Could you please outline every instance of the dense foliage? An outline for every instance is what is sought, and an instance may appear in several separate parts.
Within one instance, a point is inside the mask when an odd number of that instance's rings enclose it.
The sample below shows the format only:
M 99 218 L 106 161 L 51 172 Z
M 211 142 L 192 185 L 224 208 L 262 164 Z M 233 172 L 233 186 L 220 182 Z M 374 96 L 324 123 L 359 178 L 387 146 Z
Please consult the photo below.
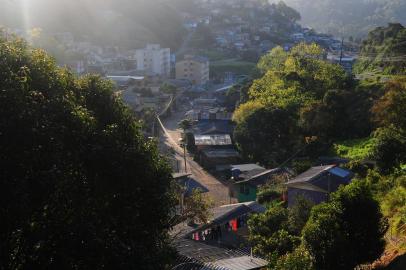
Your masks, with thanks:
M 263 73 L 262 78 L 254 81 L 249 91 L 249 98 L 247 102 L 239 106 L 234 115 L 234 120 L 237 124 L 235 132 L 235 139 L 242 153 L 249 158 L 267 165 L 276 166 L 296 152 L 307 148 L 308 138 L 313 138 L 312 142 L 321 145 L 330 143 L 337 140 L 368 136 L 372 130 L 369 111 L 372 105 L 372 96 L 370 92 L 357 86 L 356 82 L 339 66 L 324 61 L 324 51 L 317 45 L 299 44 L 287 53 L 280 47 L 275 48 L 267 55 L 261 58 L 258 67 Z
M 385 220 L 381 213 L 379 203 L 374 199 L 370 188 L 366 182 L 362 181 L 356 181 L 345 187 L 341 187 L 337 192 L 333 194 L 330 201 L 314 207 L 312 210 L 311 215 L 303 231 L 303 238 L 304 244 L 314 258 L 316 269 L 352 269 L 362 263 L 371 262 L 381 255 L 385 246 L 385 242 L 383 238 L 387 228 Z
M 406 29 L 400 24 L 389 24 L 389 27 L 379 27 L 369 33 L 368 38 L 363 41 L 360 52 L 359 59 L 355 68 L 358 73 L 366 71 L 382 70 L 384 74 L 406 74 Z
M 140 131 L 139 125 L 128 108 L 112 94 L 112 84 L 97 77 L 89 76 L 77 80 L 66 70 L 58 69 L 53 61 L 43 51 L 31 50 L 22 40 L 0 40 L 0 200 L 0 269 L 163 269 L 171 250 L 167 245 L 167 231 L 170 227 L 169 220 L 173 204 L 170 171 L 158 154 L 155 144 L 144 139 Z
M 383 251 L 385 244 L 383 237 L 387 229 L 386 220 L 382 215 L 379 203 L 374 198 L 372 184 L 367 181 L 356 181 L 332 194 L 328 202 L 315 206 L 309 200 L 299 197 L 294 205 L 288 208 L 279 203 L 273 202 L 265 213 L 255 215 L 249 220 L 250 239 L 256 252 L 266 257 L 270 263 L 269 269 L 351 269 L 360 264 L 374 261 Z M 387 206 L 396 208 L 402 201 L 398 197 Z

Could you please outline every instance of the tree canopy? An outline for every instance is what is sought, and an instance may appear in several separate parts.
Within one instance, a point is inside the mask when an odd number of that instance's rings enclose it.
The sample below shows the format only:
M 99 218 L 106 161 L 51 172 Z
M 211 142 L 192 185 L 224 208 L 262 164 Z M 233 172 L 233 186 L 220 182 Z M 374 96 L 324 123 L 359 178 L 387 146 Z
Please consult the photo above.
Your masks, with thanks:
M 258 67 L 262 73 L 262 77 L 254 81 L 248 92 L 249 96 L 248 101 L 239 106 L 234 115 L 234 120 L 237 124 L 235 131 L 235 139 L 240 149 L 245 156 L 268 165 L 276 166 L 304 147 L 307 137 L 316 137 L 320 143 L 329 143 L 336 139 L 341 139 L 356 136 L 368 136 L 371 130 L 369 110 L 372 105 L 367 91 L 358 90 L 354 81 L 344 70 L 341 66 L 329 63 L 325 59 L 325 52 L 321 47 L 315 44 L 299 44 L 287 52 L 278 46 L 259 60 Z
M 354 181 L 349 185 L 341 188 L 335 193 L 333 193 L 330 201 L 316 206 L 312 209 L 310 218 L 303 230 L 303 241 L 306 248 L 314 258 L 316 269 L 352 269 L 360 264 L 373 261 L 382 254 L 385 246 L 385 242 L 383 238 L 387 228 L 385 220 L 380 210 L 379 204 L 374 198 L 370 188 L 365 181 Z
M 7 41 L 0 39 L 0 180 L 1 184 L 0 195 L 0 269 L 162 269 L 166 263 L 171 250 L 167 245 L 167 231 L 170 227 L 170 212 L 174 203 L 171 191 L 171 180 L 170 171 L 166 163 L 158 154 L 155 144 L 144 139 L 137 121 L 127 107 L 113 95 L 111 83 L 95 76 L 88 76 L 78 79 L 65 70 L 57 68 L 53 60 L 40 50 L 33 50 L 22 41 L 17 39 Z

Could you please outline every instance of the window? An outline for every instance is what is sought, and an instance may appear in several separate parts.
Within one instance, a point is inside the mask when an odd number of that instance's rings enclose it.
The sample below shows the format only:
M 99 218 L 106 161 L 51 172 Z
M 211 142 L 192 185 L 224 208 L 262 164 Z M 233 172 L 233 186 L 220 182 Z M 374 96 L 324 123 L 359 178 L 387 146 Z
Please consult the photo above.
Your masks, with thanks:
M 248 195 L 249 193 L 249 187 L 245 185 L 241 185 L 240 188 L 240 193 L 243 194 Z

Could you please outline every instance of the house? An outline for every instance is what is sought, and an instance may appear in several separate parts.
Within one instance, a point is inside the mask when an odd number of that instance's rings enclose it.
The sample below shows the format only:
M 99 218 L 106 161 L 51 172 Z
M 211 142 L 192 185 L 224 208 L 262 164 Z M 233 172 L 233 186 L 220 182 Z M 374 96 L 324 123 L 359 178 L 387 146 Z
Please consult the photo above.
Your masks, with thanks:
M 205 243 L 211 245 L 224 245 L 230 247 L 239 247 L 248 244 L 248 230 L 247 221 L 252 214 L 265 212 L 266 208 L 256 202 L 247 202 L 243 203 L 231 204 L 217 207 L 210 210 L 210 220 L 206 223 L 195 225 L 182 223 L 176 226 L 171 234 L 175 234 L 181 238 L 192 240 L 195 242 Z
M 302 196 L 307 199 L 310 200 L 316 204 L 322 203 L 328 199 L 330 193 L 337 191 L 340 185 L 345 185 L 350 183 L 354 175 L 351 171 L 346 170 L 335 165 L 330 165 L 326 166 L 320 166 L 314 167 L 294 178 L 286 183 L 288 190 L 288 207 L 294 205 L 298 196 Z
M 230 146 L 232 145 L 232 141 L 230 135 L 226 134 L 214 134 L 210 135 L 194 135 L 194 138 L 196 149 L 197 147 L 197 151 L 201 151 L 208 148 L 219 146 Z
M 165 77 L 169 77 L 171 68 L 170 61 L 171 63 L 170 56 L 170 48 L 161 48 L 159 44 L 148 44 L 145 49 L 140 49 L 136 50 L 136 54 L 137 70 L 144 71 L 148 73 Z
M 234 126 L 231 121 L 221 120 L 200 120 L 193 128 L 193 134 L 200 135 L 204 135 L 223 134 L 232 134 L 234 129 Z
M 239 174 L 234 171 L 233 179 L 236 181 L 232 188 L 231 186 L 232 192 L 239 202 L 255 201 L 257 199 L 257 195 L 259 188 L 274 181 L 276 176 L 289 177 L 289 172 L 284 169 L 279 168 L 267 170 L 263 168 L 258 168 Z
M 192 120 L 214 120 L 231 121 L 232 119 L 233 114 L 227 111 L 226 108 L 218 107 L 214 108 L 206 109 L 195 109 L 190 111 L 185 114 L 186 117 Z M 204 125 L 206 125 L 208 121 L 204 121 Z M 212 122 L 217 122 L 215 121 L 209 121 Z
M 239 164 L 237 165 L 232 165 L 230 166 L 231 174 L 232 179 L 238 179 L 238 177 L 242 174 L 256 170 L 260 170 L 265 171 L 266 169 L 256 164 Z
M 181 270 L 199 269 L 212 270 L 255 270 L 264 269 L 269 263 L 265 260 L 256 256 L 254 256 L 248 251 L 242 252 L 240 248 L 239 250 L 216 245 L 212 245 L 188 239 L 181 238 L 174 241 L 174 248 L 178 251 L 177 265 L 172 269 Z
M 208 58 L 202 57 L 201 56 L 185 55 L 183 60 L 176 63 L 176 79 L 186 79 L 190 80 L 192 84 L 199 85 L 203 85 L 209 82 L 209 62 Z
M 227 165 L 235 163 L 238 163 L 241 159 L 241 157 L 238 151 L 233 148 L 229 147 L 228 148 L 216 149 L 213 148 L 205 149 L 199 152 L 198 159 L 200 164 L 204 167 L 208 169 L 213 169 L 220 165 Z

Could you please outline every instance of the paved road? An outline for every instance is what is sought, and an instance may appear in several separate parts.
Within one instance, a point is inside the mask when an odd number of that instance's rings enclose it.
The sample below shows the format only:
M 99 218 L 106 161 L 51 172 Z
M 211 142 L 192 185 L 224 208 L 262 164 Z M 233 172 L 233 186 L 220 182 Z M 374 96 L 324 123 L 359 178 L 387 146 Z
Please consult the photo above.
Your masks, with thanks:
M 191 156 L 187 155 L 187 159 L 186 163 L 187 167 L 187 172 L 192 173 L 196 180 L 197 181 L 204 186 L 209 190 L 208 195 L 212 199 L 215 206 L 218 206 L 230 203 L 229 190 L 228 186 L 220 181 L 214 177 L 200 166 L 199 164 L 195 162 Z M 164 134 L 162 140 L 167 146 L 172 148 L 175 152 L 175 157 L 179 162 L 179 171 L 184 173 L 185 169 L 183 155 L 183 148 L 178 145 L 178 141 L 181 136 L 181 131 L 178 127 L 178 123 L 183 119 L 184 112 L 177 112 L 170 117 L 161 122 L 161 126 L 164 130 Z M 234 203 L 236 199 L 232 199 L 231 202 Z

